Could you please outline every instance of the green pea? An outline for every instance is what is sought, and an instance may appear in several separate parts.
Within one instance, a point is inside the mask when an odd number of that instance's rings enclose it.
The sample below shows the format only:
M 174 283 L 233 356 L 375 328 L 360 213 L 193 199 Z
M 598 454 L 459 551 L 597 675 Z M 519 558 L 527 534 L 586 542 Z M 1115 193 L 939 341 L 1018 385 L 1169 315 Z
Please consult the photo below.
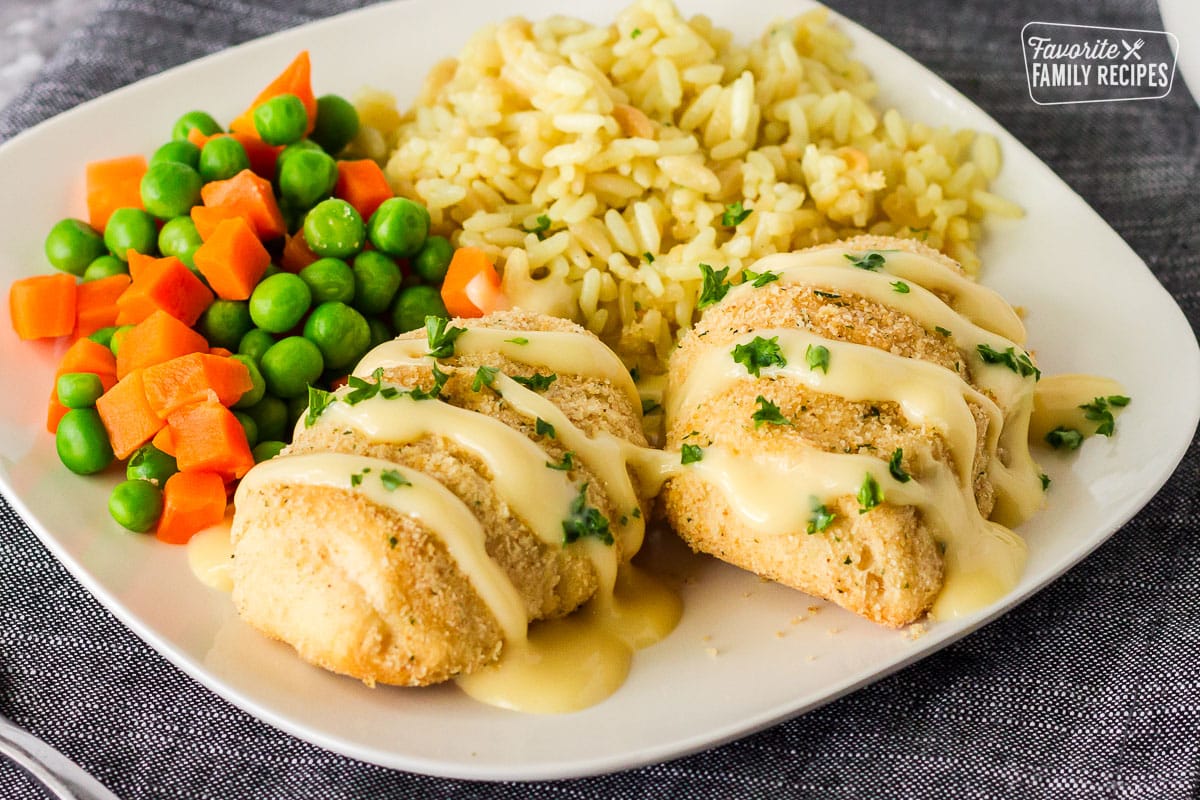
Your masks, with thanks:
M 109 346 L 114 355 L 118 355 L 121 343 L 125 337 L 135 326 L 130 324 L 117 327 L 110 337 Z
M 406 198 L 394 197 L 384 201 L 371 216 L 368 223 L 367 232 L 368 239 L 377 250 L 396 257 L 408 258 L 419 253 L 425 242 L 430 227 L 430 215 L 425 207 Z
M 343 200 L 331 198 L 318 203 L 307 215 L 304 221 L 303 228 L 305 239 L 311 250 L 319 256 L 326 257 L 347 258 L 360 252 L 364 246 L 366 234 L 363 220 L 359 214 L 350 204 Z
M 328 94 L 317 98 L 317 118 L 310 137 L 324 148 L 326 152 L 335 155 L 343 149 L 357 134 L 360 122 L 358 114 L 354 106 L 343 97 L 333 94 Z
M 380 313 L 387 309 L 399 288 L 402 278 L 401 270 L 394 260 L 377 251 L 367 251 L 360 254 L 354 259 L 353 268 L 355 283 L 355 305 L 363 314 L 372 315 Z
M 105 228 L 103 239 L 106 246 L 113 255 L 124 261 L 128 260 L 127 251 L 131 249 L 141 254 L 155 255 L 158 232 L 155 220 L 148 212 L 132 207 L 118 208 L 112 213 Z
M 194 253 L 203 243 L 194 223 L 190 217 L 185 215 L 176 217 L 165 222 L 158 234 L 158 249 L 164 255 L 176 257 L 190 269 L 195 271 L 194 258 Z
M 260 441 L 276 440 L 287 441 L 291 439 L 288 423 L 288 408 L 286 403 L 279 398 L 269 394 L 264 396 L 260 402 L 243 410 L 254 419 L 258 430 Z
M 149 160 L 148 165 L 152 166 L 167 161 L 182 163 L 193 169 L 197 169 L 199 163 L 201 149 L 191 142 L 185 139 L 170 141 L 159 147 Z
M 178 466 L 175 457 L 161 450 L 152 444 L 146 444 L 136 450 L 130 458 L 126 466 L 126 479 L 131 480 L 143 480 L 159 487 L 164 486 L 167 479 L 178 471 Z
M 263 141 L 272 145 L 288 145 L 304 137 L 307 126 L 307 110 L 300 98 L 293 94 L 285 93 L 276 96 L 259 105 L 254 111 L 253 119 L 256 130 Z
M 251 451 L 256 463 L 261 463 L 277 456 L 282 450 L 286 446 L 286 442 L 275 440 L 260 441 Z
M 97 411 L 93 408 L 69 409 L 61 419 L 56 430 L 56 449 L 61 462 L 74 473 L 83 475 L 96 473 L 104 469 L 115 459 L 107 432 Z
M 311 293 L 304 281 L 294 274 L 282 272 L 263 280 L 255 287 L 249 300 L 249 313 L 255 325 L 271 333 L 279 333 L 289 330 L 298 324 L 310 307 L 312 299 Z
M 266 392 L 265 381 L 256 361 L 248 355 L 236 354 L 232 357 L 246 366 L 252 385 L 237 401 L 232 404 L 231 408 L 245 409 L 255 405 L 262 400 Z
M 443 236 L 429 236 L 413 261 L 413 269 L 421 279 L 431 284 L 440 284 L 444 279 L 453 254 L 453 248 L 449 241 Z
M 274 344 L 276 340 L 271 333 L 260 328 L 253 328 L 243 336 L 237 347 L 237 353 L 249 357 L 258 367 L 262 356 L 270 346 Z
M 141 197 L 145 210 L 154 216 L 164 220 L 187 214 L 193 206 L 201 202 L 201 188 L 204 181 L 196 170 L 178 162 L 164 161 L 150 167 L 142 178 L 140 185 Z
M 222 131 L 221 127 L 211 115 L 202 111 L 191 111 L 181 115 L 172 128 L 172 140 L 187 140 L 190 130 L 197 129 L 206 136 L 211 136 Z
M 258 443 L 258 433 L 257 424 L 253 417 L 243 411 L 234 411 L 233 414 L 242 426 L 249 447 L 253 448 Z
M 312 294 L 313 302 L 318 304 L 333 301 L 348 303 L 353 301 L 355 289 L 355 282 L 353 270 L 345 261 L 335 258 L 322 258 L 306 266 L 297 274 L 307 284 Z
M 215 137 L 206 142 L 199 154 L 197 169 L 204 182 L 229 179 L 250 167 L 250 160 L 242 144 L 231 137 Z
M 106 250 L 104 238 L 83 220 L 68 218 L 60 221 L 53 226 L 45 239 L 44 250 L 46 257 L 55 268 L 74 275 L 82 275 L 93 260 L 105 254 Z
M 156 525 L 162 513 L 163 507 L 163 493 L 159 487 L 145 480 L 125 480 L 116 486 L 110 495 L 108 506 L 110 513 L 114 520 L 127 529 L 138 533 L 148 531 Z
M 105 347 L 111 348 L 111 342 L 115 333 L 118 329 L 117 326 L 108 326 L 95 331 L 88 336 L 88 338 Z
M 280 171 L 284 163 L 294 155 L 299 153 L 308 151 L 324 153 L 325 152 L 320 145 L 310 139 L 305 138 L 293 143 L 283 148 L 280 152 L 276 159 L 276 179 L 278 179 Z
M 99 377 L 92 373 L 83 372 L 79 373 L 66 373 L 59 376 L 56 382 L 56 392 L 60 403 L 67 408 L 84 408 L 93 407 L 96 401 L 103 393 L 104 389 Z
M 93 260 L 84 271 L 82 278 L 85 283 L 118 274 L 129 274 L 128 265 L 123 261 L 107 253 Z
M 370 349 L 395 338 L 396 332 L 387 323 L 380 319 L 373 317 L 368 320 L 371 338 L 370 339 Z
M 195 327 L 206 338 L 210 345 L 234 350 L 238 347 L 243 336 L 254 327 L 251 319 L 247 301 L 217 299 L 212 302 L 199 318 Z
M 324 369 L 322 354 L 315 344 L 302 336 L 290 336 L 276 343 L 263 354 L 261 369 L 268 391 L 281 398 L 306 396 L 309 385 L 317 381 Z M 274 435 L 266 438 L 279 438 Z
M 316 150 L 302 150 L 290 156 L 279 168 L 279 191 L 284 201 L 298 208 L 308 209 L 331 194 L 336 183 L 338 174 L 336 164 L 333 158 L 323 152 Z
M 392 310 L 392 319 L 395 330 L 401 333 L 424 327 L 426 316 L 434 316 L 448 318 L 449 314 L 441 298 L 437 288 L 425 285 L 410 286 L 399 293 Z
M 304 336 L 318 346 L 325 366 L 329 370 L 342 370 L 355 364 L 369 348 L 371 339 L 368 322 L 358 311 L 339 301 L 330 301 L 319 305 L 311 312 L 304 326 Z

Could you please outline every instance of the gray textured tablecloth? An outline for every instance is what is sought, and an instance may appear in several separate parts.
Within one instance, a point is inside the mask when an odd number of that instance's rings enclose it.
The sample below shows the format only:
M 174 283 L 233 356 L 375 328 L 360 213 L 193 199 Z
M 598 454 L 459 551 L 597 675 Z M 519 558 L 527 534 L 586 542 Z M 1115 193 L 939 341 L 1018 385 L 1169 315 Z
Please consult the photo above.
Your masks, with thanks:
M 734 744 L 661 765 L 604 777 L 542 784 L 464 783 L 396 772 L 333 755 L 250 718 L 178 671 L 116 621 L 62 568 L 7 505 L 0 504 L 0 711 L 63 750 L 124 798 L 719 797 L 1200 798 L 1200 455 L 1195 440 L 1172 480 L 1140 514 L 1083 563 L 1012 612 L 952 647 L 847 698 Z M 1162 30 L 1154 3 L 1135 0 L 993 3 L 986 0 L 873 3 L 845 0 L 831 5 L 895 43 L 967 94 L 1057 171 L 1129 242 L 1183 307 L 1195 329 L 1200 323 L 1200 114 L 1179 78 L 1167 100 L 1038 108 L 1028 98 L 1018 34 L 1025 21 L 1038 20 Z M 39 80 L 0 114 L 0 140 L 89 98 L 222 47 L 359 5 L 351 0 L 113 0 L 47 64 Z M 0 798 L 40 797 L 18 771 L 0 763 Z M 1200 36 L 1200 31 L 1175 31 L 1180 38 Z

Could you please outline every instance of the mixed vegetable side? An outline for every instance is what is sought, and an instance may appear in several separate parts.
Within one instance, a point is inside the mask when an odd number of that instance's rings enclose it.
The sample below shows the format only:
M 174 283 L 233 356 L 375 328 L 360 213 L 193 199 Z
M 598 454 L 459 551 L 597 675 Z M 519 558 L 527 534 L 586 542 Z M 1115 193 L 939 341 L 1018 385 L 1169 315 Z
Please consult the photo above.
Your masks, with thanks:
M 88 220 L 63 218 L 47 234 L 44 253 L 58 272 L 14 281 L 9 296 L 13 327 L 22 340 L 64 337 L 71 342 L 58 364 L 46 421 L 63 464 L 76 474 L 94 474 L 123 461 L 126 478 L 110 494 L 109 511 L 122 526 L 177 544 L 222 519 L 234 484 L 257 462 L 278 455 L 307 404 L 309 388 L 335 388 L 370 347 L 421 326 L 427 316 L 480 316 L 505 304 L 495 269 L 481 250 L 460 248 L 429 232 L 430 216 L 421 204 L 394 195 L 380 166 L 372 160 L 337 159 L 358 131 L 354 106 L 338 95 L 313 96 L 308 52 L 303 52 L 224 130 L 207 112 L 191 111 L 178 118 L 169 141 L 152 153 L 93 162 L 86 167 Z

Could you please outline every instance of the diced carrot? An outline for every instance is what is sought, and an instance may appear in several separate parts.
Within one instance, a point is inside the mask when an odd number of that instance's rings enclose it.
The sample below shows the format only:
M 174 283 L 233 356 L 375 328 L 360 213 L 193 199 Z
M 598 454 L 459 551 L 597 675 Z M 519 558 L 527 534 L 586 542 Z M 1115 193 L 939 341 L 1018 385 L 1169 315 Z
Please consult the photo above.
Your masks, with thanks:
M 190 326 L 194 324 L 213 300 L 213 293 L 177 257 L 169 256 L 141 263 L 130 285 L 117 299 L 116 325 L 136 324 L 147 318 L 156 310 L 162 310 Z
M 69 335 L 75 326 L 77 289 L 75 276 L 64 273 L 27 277 L 13 282 L 10 288 L 9 299 L 10 315 L 13 327 L 19 338 L 26 340 Z
M 115 325 L 118 314 L 117 300 L 130 284 L 130 275 L 116 274 L 100 279 L 83 282 L 77 286 L 76 322 L 73 334 L 75 338 L 85 337 L 102 328 Z
M 237 217 L 220 222 L 200 247 L 196 249 L 193 258 L 196 267 L 219 297 L 228 300 L 247 300 L 271 263 L 271 256 L 244 218 Z
M 315 125 L 317 110 L 317 104 L 311 85 L 311 65 L 308 51 L 301 51 L 285 69 L 260 92 L 248 109 L 236 118 L 230 125 L 231 131 L 249 134 L 258 137 L 253 118 L 254 111 L 257 107 L 268 100 L 281 94 L 290 93 L 298 96 L 306 108 L 308 119 L 306 133 L 310 133 Z
M 392 198 L 394 194 L 382 170 L 375 161 L 368 159 L 337 162 L 338 176 L 334 191 L 334 196 L 346 200 L 366 219 L 386 200 Z
M 191 208 L 190 215 L 200 237 L 203 241 L 207 241 L 220 223 L 227 220 L 237 218 L 244 219 L 253 229 L 253 223 L 243 215 L 242 211 L 235 207 L 222 205 L 212 206 L 196 205 Z
M 164 362 L 183 355 L 207 351 L 209 345 L 203 336 L 175 317 L 161 310 L 156 310 L 130 330 L 121 342 L 116 360 L 118 377 L 123 378 L 135 370 Z
M 285 270 L 292 272 L 298 272 L 320 258 L 309 247 L 302 233 L 298 232 L 286 237 L 284 247 L 280 259 L 280 266 Z
M 191 403 L 178 409 L 167 417 L 167 423 L 171 429 L 176 452 L 176 459 L 181 470 L 200 470 L 214 472 L 226 480 L 241 478 L 255 463 L 242 425 L 230 410 L 216 401 Z
M 168 478 L 164 486 L 164 505 L 155 536 L 161 541 L 173 544 L 185 544 L 195 533 L 221 522 L 225 515 L 226 497 L 224 482 L 220 475 L 212 472 L 181 470 Z
M 455 251 L 443 282 L 441 295 L 449 313 L 457 317 L 479 317 L 493 311 L 508 309 L 510 305 L 500 286 L 500 279 L 493 265 L 481 249 L 473 247 L 460 247 Z
M 211 346 L 207 352 L 210 355 L 225 358 L 231 357 L 234 353 L 227 348 L 216 346 Z
M 214 400 L 226 406 L 231 405 L 253 386 L 245 363 L 234 359 L 202 353 L 193 353 L 145 368 L 143 380 L 148 401 L 157 414 L 165 418 L 183 406 L 193 403 Z
M 86 165 L 86 196 L 90 226 L 99 231 L 103 231 L 112 212 L 121 207 L 143 208 L 140 187 L 141 180 L 147 170 L 147 159 L 140 154 L 93 162 Z
M 175 456 L 176 452 L 173 435 L 169 426 L 164 425 L 152 439 L 151 443 L 157 448 L 168 455 Z
M 102 387 L 106 392 L 117 382 L 116 373 L 116 361 L 110 349 L 85 337 L 78 339 L 65 351 L 56 368 L 55 383 L 51 388 L 47 414 L 47 430 L 52 433 L 56 431 L 58 422 L 67 409 L 59 402 L 57 392 L 57 378 L 64 374 L 73 373 L 89 373 L 97 375 L 100 379 Z
M 157 257 L 140 253 L 130 248 L 126 252 L 128 270 L 131 280 L 136 280 L 145 270 L 147 266 L 155 264 L 159 260 Z
M 251 170 L 247 169 L 228 179 L 209 182 L 202 187 L 201 194 L 205 206 L 225 206 L 234 209 L 250 223 L 263 242 L 282 235 L 287 231 L 284 219 L 274 195 L 270 181 L 257 175 Z
M 96 408 L 108 433 L 114 453 L 118 459 L 126 458 L 153 437 L 165 424 L 164 420 L 156 414 L 146 398 L 143 380 L 143 370 L 139 369 L 127 374 L 97 400 Z

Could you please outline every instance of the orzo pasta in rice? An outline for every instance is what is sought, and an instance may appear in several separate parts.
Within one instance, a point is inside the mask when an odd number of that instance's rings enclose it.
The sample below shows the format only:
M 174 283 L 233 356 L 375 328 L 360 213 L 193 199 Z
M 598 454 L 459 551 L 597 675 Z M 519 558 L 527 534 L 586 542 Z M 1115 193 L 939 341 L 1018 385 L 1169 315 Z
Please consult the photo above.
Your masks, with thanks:
M 976 247 L 984 214 L 1021 215 L 1017 206 L 987 190 L 1000 167 L 999 147 L 992 135 L 930 127 L 875 104 L 876 87 L 866 67 L 851 57 L 851 43 L 821 9 L 773 25 L 747 47 L 702 16 L 686 20 L 669 0 L 639 0 L 604 28 L 562 16 L 538 22 L 516 19 L 478 31 L 457 57 L 434 67 L 412 109 L 400 115 L 391 96 L 370 90 L 357 99 L 364 126 L 353 148 L 384 163 L 395 191 L 427 204 L 436 232 L 488 251 L 502 271 L 506 293 L 519 306 L 577 319 L 612 344 L 631 366 L 655 372 L 673 347 L 677 331 L 692 324 L 703 264 L 724 268 L 735 281 L 757 258 L 865 232 L 919 239 L 956 259 L 972 274 L 978 267 Z

